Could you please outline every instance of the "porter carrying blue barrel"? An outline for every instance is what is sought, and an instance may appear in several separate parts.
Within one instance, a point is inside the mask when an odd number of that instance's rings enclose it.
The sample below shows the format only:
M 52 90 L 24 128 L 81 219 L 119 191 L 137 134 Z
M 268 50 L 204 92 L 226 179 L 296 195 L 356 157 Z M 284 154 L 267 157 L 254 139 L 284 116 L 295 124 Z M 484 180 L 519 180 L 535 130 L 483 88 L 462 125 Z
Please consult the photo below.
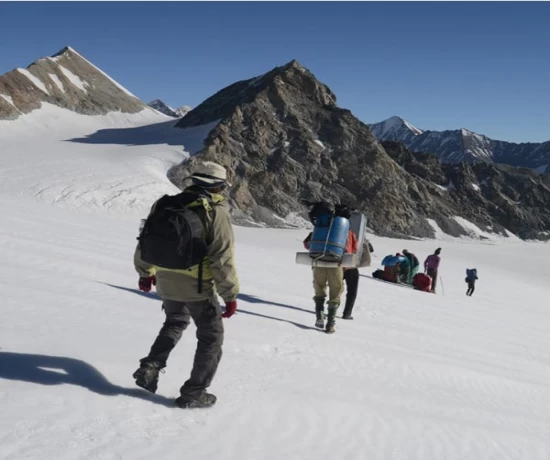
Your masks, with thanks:
M 314 227 L 309 245 L 309 256 L 313 259 L 328 262 L 340 262 L 345 252 L 349 229 L 350 229 L 350 222 L 348 218 L 341 216 L 329 203 L 316 203 L 309 214 L 310 219 Z

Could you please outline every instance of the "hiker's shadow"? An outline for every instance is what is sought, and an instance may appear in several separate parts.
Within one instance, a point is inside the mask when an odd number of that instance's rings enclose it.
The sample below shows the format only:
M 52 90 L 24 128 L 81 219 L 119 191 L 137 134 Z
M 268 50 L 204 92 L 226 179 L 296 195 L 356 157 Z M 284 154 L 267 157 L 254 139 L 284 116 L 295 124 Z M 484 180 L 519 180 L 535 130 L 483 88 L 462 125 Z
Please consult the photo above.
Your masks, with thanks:
M 112 284 L 103 282 L 98 282 L 100 283 L 113 288 L 140 295 L 144 297 L 156 300 L 161 300 L 160 296 L 155 292 L 144 292 L 140 290 Z
M 288 323 L 297 327 L 304 330 L 310 330 L 321 331 L 319 329 L 285 319 L 275 317 L 262 314 L 245 310 L 240 308 L 237 310 L 237 314 L 243 313 L 243 314 L 255 316 L 276 321 Z
M 304 309 L 297 307 L 276 302 L 269 301 L 253 296 L 246 294 L 239 294 L 238 299 L 248 303 L 255 304 L 260 304 L 271 305 L 308 313 L 313 314 L 315 313 L 313 311 Z M 281 322 L 285 322 L 293 325 L 301 329 L 308 330 L 314 330 L 319 331 L 319 329 L 301 324 L 296 322 L 263 314 L 249 311 L 239 308 L 236 312 L 259 317 L 273 320 Z
M 312 311 L 289 305 L 264 300 L 257 297 L 245 294 L 239 294 L 238 299 L 248 303 L 257 303 L 276 306 L 314 314 L 314 312 Z M 238 308 L 237 312 L 241 313 L 273 320 L 288 323 L 305 330 L 314 330 L 319 331 L 319 329 L 288 320 L 245 310 Z M 125 287 L 102 282 L 102 284 L 118 289 L 143 296 L 149 298 L 158 300 L 161 298 L 154 292 L 146 293 L 139 290 Z
M 238 294 L 238 299 L 244 301 L 248 303 L 258 303 L 280 307 L 294 310 L 309 313 L 314 315 L 314 310 L 309 310 L 294 306 L 280 303 L 266 300 L 253 296 L 246 294 Z
M 93 366 L 81 360 L 65 357 L 6 352 L 0 352 L 0 378 L 5 379 L 45 385 L 58 385 L 67 384 L 81 386 L 95 393 L 106 396 L 116 396 L 120 395 L 138 398 L 169 407 L 174 407 L 174 401 L 163 396 L 146 393 L 145 390 L 125 388 L 113 384 Z

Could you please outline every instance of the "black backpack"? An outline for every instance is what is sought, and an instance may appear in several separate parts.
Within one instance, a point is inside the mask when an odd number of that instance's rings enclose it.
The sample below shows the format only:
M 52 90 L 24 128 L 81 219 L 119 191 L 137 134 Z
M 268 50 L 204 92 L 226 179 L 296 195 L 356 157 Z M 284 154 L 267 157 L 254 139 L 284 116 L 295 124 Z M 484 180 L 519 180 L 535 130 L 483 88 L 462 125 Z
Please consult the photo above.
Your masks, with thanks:
M 191 202 L 188 197 L 183 194 L 172 196 L 164 195 L 158 202 L 144 224 L 143 230 L 138 238 L 142 261 L 162 268 L 173 269 L 188 269 L 195 265 L 201 264 L 207 253 L 207 246 L 203 236 L 203 223 L 197 214 L 186 206 Z
M 307 202 L 307 205 L 312 207 L 311 208 L 308 214 L 311 223 L 315 226 L 319 225 L 325 221 L 327 226 L 334 214 L 334 207 L 331 203 L 325 202 L 319 202 L 315 203 Z

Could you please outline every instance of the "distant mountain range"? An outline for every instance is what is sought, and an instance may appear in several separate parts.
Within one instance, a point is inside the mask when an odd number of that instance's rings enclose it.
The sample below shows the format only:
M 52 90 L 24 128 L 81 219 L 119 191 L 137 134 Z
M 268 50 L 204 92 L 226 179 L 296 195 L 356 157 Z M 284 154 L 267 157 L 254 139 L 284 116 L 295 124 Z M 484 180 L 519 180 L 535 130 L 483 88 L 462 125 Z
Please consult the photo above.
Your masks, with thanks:
M 401 142 L 412 152 L 436 153 L 443 163 L 459 163 L 463 162 L 472 163 L 479 162 L 500 163 L 533 169 L 539 173 L 550 173 L 550 141 L 541 143 L 516 143 L 494 140 L 486 136 L 464 129 L 441 131 L 430 131 L 418 129 L 400 117 L 395 116 L 381 122 L 368 125 L 373 133 L 380 141 L 396 141 Z
M 175 109 L 165 103 L 161 99 L 156 99 L 148 104 L 148 105 L 158 111 L 166 115 L 176 118 L 180 118 L 184 117 L 184 116 L 193 109 L 190 107 L 185 105 Z

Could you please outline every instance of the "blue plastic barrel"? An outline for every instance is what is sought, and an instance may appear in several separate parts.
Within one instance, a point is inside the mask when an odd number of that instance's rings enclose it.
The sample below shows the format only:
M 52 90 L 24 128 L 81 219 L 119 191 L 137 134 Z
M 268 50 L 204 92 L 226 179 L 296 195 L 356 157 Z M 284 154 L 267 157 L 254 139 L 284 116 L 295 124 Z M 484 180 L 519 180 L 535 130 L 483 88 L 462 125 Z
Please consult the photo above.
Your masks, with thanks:
M 315 225 L 309 247 L 309 254 L 311 258 L 329 262 L 340 262 L 345 252 L 346 245 L 350 224 L 349 220 L 343 217 L 335 217 L 329 216 L 325 219 L 321 215 Z

